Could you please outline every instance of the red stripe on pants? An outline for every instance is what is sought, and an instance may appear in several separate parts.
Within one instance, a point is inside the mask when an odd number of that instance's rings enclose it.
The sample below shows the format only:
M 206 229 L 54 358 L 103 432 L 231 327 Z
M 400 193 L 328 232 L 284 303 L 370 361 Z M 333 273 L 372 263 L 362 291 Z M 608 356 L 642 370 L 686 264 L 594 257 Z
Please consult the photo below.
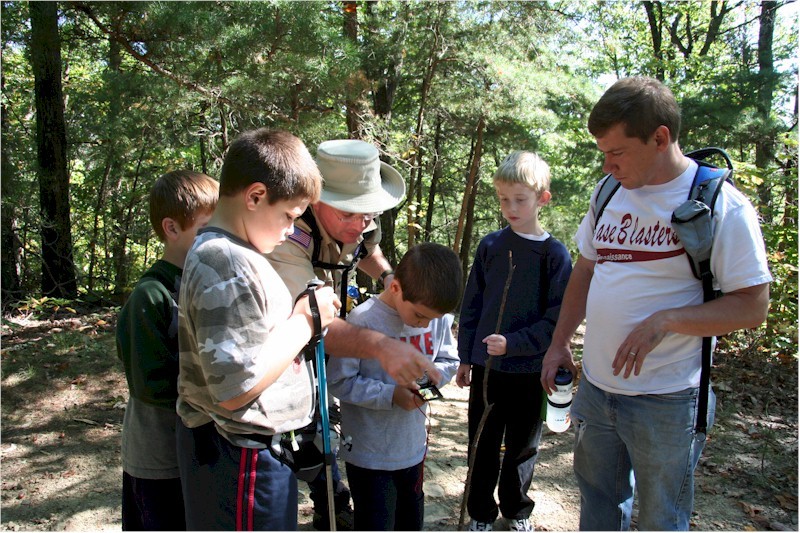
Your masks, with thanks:
M 246 454 L 247 450 L 241 447 L 240 464 L 237 487 L 237 494 L 236 525 L 236 531 L 242 531 L 242 512 L 241 505 L 243 498 L 245 478 L 246 458 L 247 460 Z
M 247 502 L 248 509 L 248 524 L 247 531 L 254 531 L 254 509 L 255 505 L 254 498 L 257 476 L 258 450 L 252 448 L 251 453 L 250 476 L 250 483 Z

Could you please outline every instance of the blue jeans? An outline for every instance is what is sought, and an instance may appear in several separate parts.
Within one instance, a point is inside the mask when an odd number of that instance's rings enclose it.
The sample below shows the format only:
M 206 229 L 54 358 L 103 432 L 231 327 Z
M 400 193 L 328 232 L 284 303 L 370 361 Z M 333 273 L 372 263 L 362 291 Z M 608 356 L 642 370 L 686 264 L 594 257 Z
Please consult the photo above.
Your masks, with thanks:
M 698 389 L 688 389 L 670 394 L 630 396 L 608 393 L 596 387 L 585 379 L 581 382 L 571 409 L 571 416 L 575 424 L 574 468 L 581 494 L 580 530 L 629 530 L 635 485 L 639 499 L 638 530 L 688 530 L 694 495 L 694 471 L 705 443 L 705 435 L 695 433 Z M 709 390 L 708 423 L 709 429 L 714 421 L 715 395 Z

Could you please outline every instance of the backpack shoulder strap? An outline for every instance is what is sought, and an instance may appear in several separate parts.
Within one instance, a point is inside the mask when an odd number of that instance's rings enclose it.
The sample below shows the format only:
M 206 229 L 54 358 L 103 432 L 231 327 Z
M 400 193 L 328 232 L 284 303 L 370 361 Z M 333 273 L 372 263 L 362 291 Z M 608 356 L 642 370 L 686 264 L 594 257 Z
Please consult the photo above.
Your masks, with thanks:
M 698 201 L 707 205 L 713 214 L 715 202 L 722 188 L 723 184 L 727 181 L 733 183 L 732 174 L 732 170 L 712 167 L 698 160 L 698 169 L 695 175 L 692 187 L 689 194 L 688 199 Z
M 689 195 L 689 201 L 698 201 L 709 207 L 708 217 L 713 216 L 714 205 L 724 183 L 728 180 L 733 186 L 733 164 L 727 153 L 720 148 L 710 147 L 687 153 L 686 156 L 696 160 L 698 167 Z M 701 372 L 698 402 L 698 409 L 695 428 L 697 433 L 707 434 L 707 414 L 710 383 L 712 337 L 703 337 L 701 351 Z M 700 278 L 702 284 L 704 301 L 709 301 L 715 298 L 710 267 L 710 259 L 700 261 L 698 265 L 699 272 L 695 270 L 694 260 L 689 256 L 690 264 L 695 275 Z M 721 157 L 726 163 L 727 168 L 717 168 L 704 161 L 714 155 Z
M 313 244 L 312 257 L 312 263 L 315 267 L 318 261 L 321 245 L 322 237 L 316 220 L 309 206 L 302 214 L 299 218 L 302 220 L 308 225 Z
M 733 171 L 733 163 L 730 157 L 724 149 L 717 147 L 707 147 L 687 152 L 685 156 L 709 166 L 714 166 L 706 163 L 708 159 L 715 156 L 722 159 L 725 163 L 726 168 Z
M 688 199 L 699 201 L 707 205 L 713 214 L 714 205 L 724 182 L 727 181 L 734 185 L 733 176 L 733 163 L 726 151 L 717 147 L 708 147 L 689 152 L 685 155 L 698 163 L 698 170 L 695 176 Z M 725 167 L 717 167 L 709 163 L 708 158 L 716 157 L 724 161 Z
M 595 199 L 595 228 L 604 210 L 611 199 L 621 185 L 610 173 L 602 181 L 599 190 Z
M 691 199 L 697 199 L 709 206 L 713 213 L 714 203 L 725 180 L 733 183 L 733 163 L 726 151 L 717 147 L 708 147 L 688 152 L 685 156 L 695 160 L 699 166 L 689 197 Z M 603 180 L 595 200 L 595 226 L 596 226 L 607 204 L 620 187 L 620 183 L 609 173 Z M 714 167 L 704 160 L 715 156 L 722 158 L 726 164 L 727 169 Z M 710 179 L 715 179 L 702 190 L 698 190 L 698 185 Z M 705 191 L 711 191 L 710 195 Z

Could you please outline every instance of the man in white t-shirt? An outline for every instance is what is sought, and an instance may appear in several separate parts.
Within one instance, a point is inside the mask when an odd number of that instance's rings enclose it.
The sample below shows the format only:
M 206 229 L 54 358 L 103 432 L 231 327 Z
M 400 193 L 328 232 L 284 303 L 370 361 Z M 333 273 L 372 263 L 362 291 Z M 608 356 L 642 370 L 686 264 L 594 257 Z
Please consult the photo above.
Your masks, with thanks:
M 588 126 L 605 158 L 603 170 L 622 183 L 595 224 L 595 190 L 590 208 L 575 236 L 580 253 L 570 278 L 551 345 L 543 361 L 542 383 L 546 391 L 555 390 L 554 377 L 559 366 L 575 371 L 569 341 L 584 318 L 587 322 L 582 364 L 583 378 L 570 412 L 576 426 L 574 467 L 581 493 L 581 530 L 625 530 L 629 529 L 635 482 L 639 500 L 639 530 L 688 530 L 694 497 L 693 476 L 706 436 L 695 431 L 700 375 L 702 338 L 760 325 L 767 316 L 770 276 L 756 212 L 748 200 L 729 184 L 725 184 L 715 204 L 711 270 L 722 297 L 704 304 L 701 283 L 693 275 L 682 244 L 672 230 L 671 213 L 687 198 L 698 164 L 684 156 L 679 146 L 680 110 L 670 90 L 652 78 L 636 77 L 619 80 L 601 97 L 589 117 Z M 708 426 L 713 422 L 715 398 L 709 390 Z

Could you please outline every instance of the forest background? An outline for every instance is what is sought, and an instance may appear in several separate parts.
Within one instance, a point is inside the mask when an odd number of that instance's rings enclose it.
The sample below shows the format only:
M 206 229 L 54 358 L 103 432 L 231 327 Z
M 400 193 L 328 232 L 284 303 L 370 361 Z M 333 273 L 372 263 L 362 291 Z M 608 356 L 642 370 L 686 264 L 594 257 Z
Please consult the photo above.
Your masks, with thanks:
M 554 200 L 542 213 L 544 227 L 576 253 L 571 237 L 587 208 L 591 189 L 602 176 L 602 158 L 585 126 L 589 111 L 604 90 L 619 77 L 644 74 L 665 81 L 684 109 L 681 145 L 685 151 L 710 145 L 724 147 L 736 162 L 736 184 L 760 211 L 772 275 L 770 316 L 763 327 L 723 338 L 720 348 L 767 377 L 788 374 L 790 386 L 797 387 L 798 19 L 794 1 L 595 2 L 371 1 L 290 2 L 2 2 L 2 195 L 0 251 L 4 334 L 20 332 L 20 319 L 83 315 L 120 305 L 147 266 L 162 253 L 148 220 L 147 192 L 156 178 L 168 170 L 188 168 L 217 177 L 226 149 L 239 132 L 263 126 L 286 129 L 301 137 L 313 153 L 321 140 L 359 137 L 379 146 L 383 158 L 406 177 L 408 196 L 399 207 L 382 215 L 382 247 L 392 264 L 415 242 L 434 241 L 454 248 L 467 271 L 480 237 L 503 226 L 490 179 L 497 165 L 512 149 L 536 150 L 552 167 Z M 3 347 L 4 398 L 14 370 Z M 797 405 L 791 405 L 795 436 L 795 457 Z
M 2 2 L 2 303 L 5 310 L 44 296 L 101 303 L 119 302 L 162 250 L 150 226 L 146 197 L 153 180 L 170 169 L 189 168 L 217 177 L 227 146 L 240 131 L 264 126 L 288 129 L 303 139 L 312 152 L 321 140 L 359 137 L 380 146 L 384 159 L 407 177 L 407 200 L 381 217 L 384 236 L 381 246 L 393 264 L 416 241 L 436 241 L 459 252 L 466 272 L 480 237 L 503 226 L 490 179 L 499 161 L 513 149 L 536 150 L 552 167 L 554 200 L 543 212 L 544 226 L 568 246 L 601 173 L 602 158 L 585 126 L 588 113 L 602 92 L 619 76 L 650 75 L 666 82 L 684 109 L 681 145 L 686 150 L 712 145 L 726 148 L 736 163 L 736 181 L 760 211 L 775 282 L 768 330 L 777 348 L 786 349 L 796 342 L 798 42 L 797 6 L 791 2 L 405 2 L 383 1 L 304 2 Z

